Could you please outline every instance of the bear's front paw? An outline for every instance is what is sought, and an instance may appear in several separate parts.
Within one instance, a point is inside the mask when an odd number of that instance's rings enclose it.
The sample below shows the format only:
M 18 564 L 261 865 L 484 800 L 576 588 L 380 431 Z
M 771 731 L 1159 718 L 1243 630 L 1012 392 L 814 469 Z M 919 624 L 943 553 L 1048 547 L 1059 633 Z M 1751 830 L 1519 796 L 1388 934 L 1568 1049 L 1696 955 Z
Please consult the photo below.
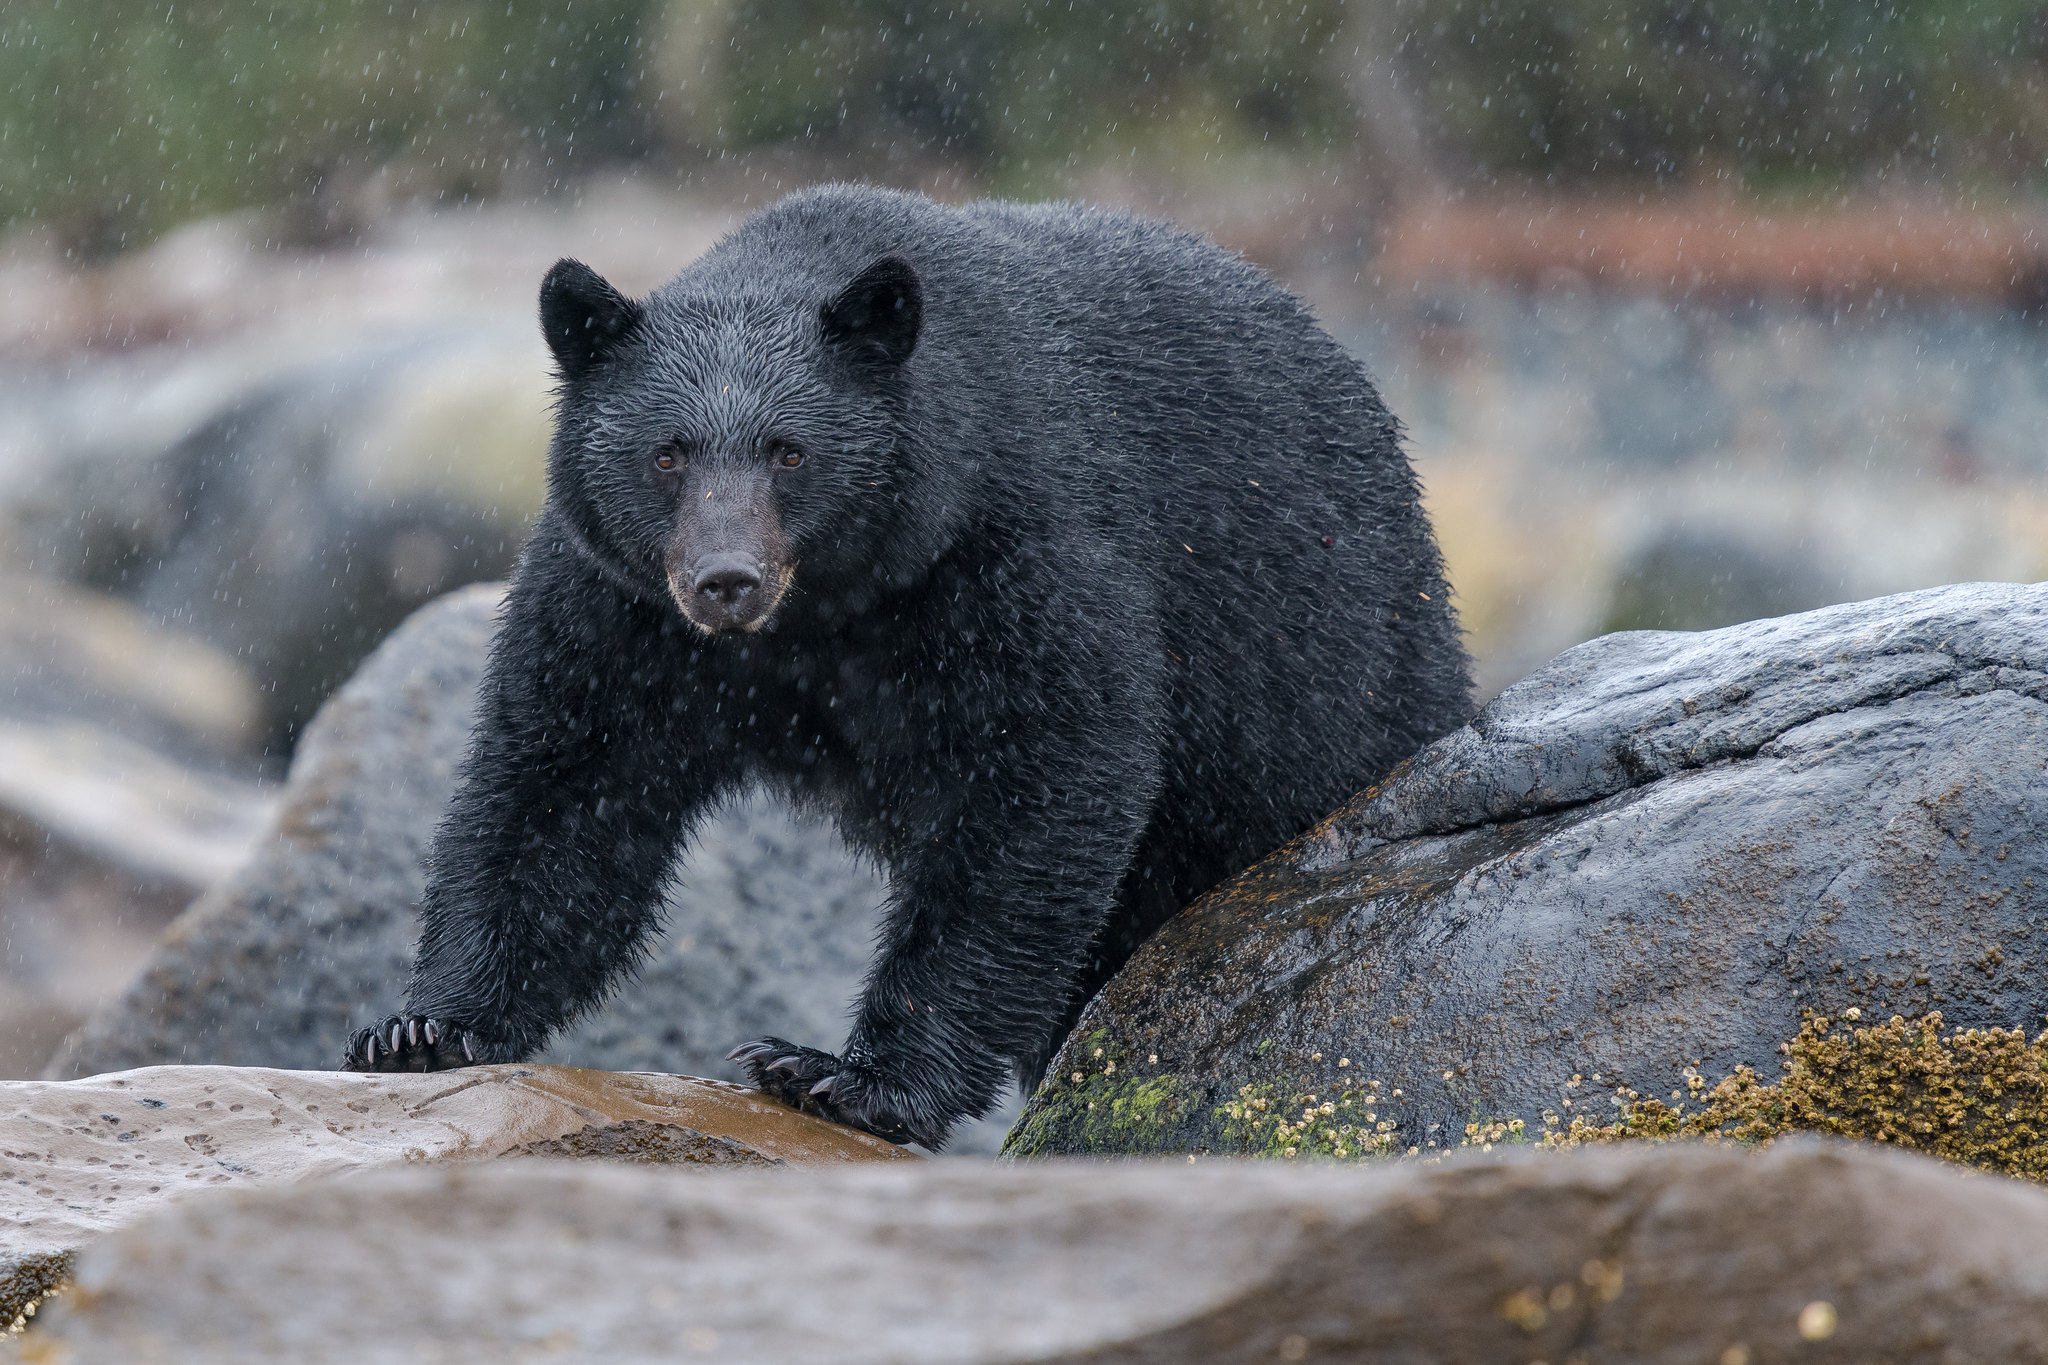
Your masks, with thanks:
M 342 1062 L 342 1070 L 384 1072 L 424 1072 L 457 1068 L 489 1060 L 481 1039 L 470 1031 L 443 1020 L 410 1014 L 390 1016 L 351 1035 Z
M 936 1151 L 944 1139 L 944 1130 L 917 1123 L 902 1112 L 909 1107 L 891 1098 L 888 1087 L 872 1070 L 816 1049 L 798 1046 L 777 1038 L 765 1038 L 736 1047 L 727 1058 L 742 1065 L 754 1085 L 769 1096 L 793 1108 L 844 1125 L 861 1129 L 898 1145 L 918 1142 Z

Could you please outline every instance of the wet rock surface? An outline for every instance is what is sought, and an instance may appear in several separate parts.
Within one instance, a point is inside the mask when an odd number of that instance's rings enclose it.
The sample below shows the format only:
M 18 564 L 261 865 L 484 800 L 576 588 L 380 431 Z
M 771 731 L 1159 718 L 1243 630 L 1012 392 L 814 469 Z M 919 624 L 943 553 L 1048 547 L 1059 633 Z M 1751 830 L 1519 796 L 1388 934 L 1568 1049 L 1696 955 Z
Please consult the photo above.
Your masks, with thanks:
M 1013 1153 L 1188 1151 L 1361 1154 L 1452 1146 L 1514 1118 L 1536 1133 L 1544 1115 L 1608 1117 L 1617 1086 L 1690 1100 L 1689 1073 L 1720 1077 L 1745 1064 L 1770 1081 L 1806 1010 L 1915 1017 L 1939 1010 L 1950 1027 L 2040 1028 L 2048 995 L 2048 586 L 1975 584 L 1908 594 L 1694 635 L 1646 632 L 1605 637 L 1565 653 L 1282 852 L 1199 900 L 1152 939 L 1090 1006 L 1009 1141 Z
M 468 743 L 473 702 L 501 590 L 481 584 L 444 597 L 412 617 L 323 709 L 299 746 L 274 830 L 250 861 L 205 894 L 171 925 L 134 981 L 65 1042 L 44 1074 L 56 1080 L 169 1062 L 321 1069 L 335 1065 L 350 1030 L 401 1005 L 415 941 L 424 852 Z M 838 1040 L 869 953 L 871 928 L 887 891 L 875 872 L 852 857 L 829 827 L 758 795 L 739 801 L 703 829 L 668 904 L 669 935 L 610 1005 L 558 1038 L 541 1060 L 600 1069 L 674 1072 L 740 1079 L 724 1052 L 761 1033 Z M 963 1150 L 993 1151 L 1014 1107 L 966 1135 Z
M 610 1073 L 544 1066 L 498 1065 L 452 1073 L 381 1075 L 219 1067 L 151 1067 L 73 1082 L 0 1082 L 0 1329 L 36 1296 L 78 1246 L 175 1198 L 204 1190 L 276 1184 L 378 1166 L 433 1160 L 535 1155 L 718 1166 L 913 1159 L 882 1140 L 805 1116 L 733 1084 L 678 1076 Z
M 2048 1193 L 2012 1181 L 1965 1177 L 1924 1158 L 1797 1141 L 1758 1154 L 1691 1146 L 1358 1170 L 1249 1164 L 976 1168 L 941 1162 L 726 1177 L 551 1163 L 446 1164 L 191 1199 L 103 1239 L 79 1256 L 77 1297 L 53 1303 L 32 1332 L 40 1358 L 262 1361 L 499 1361 L 529 1352 L 607 1361 L 912 1362 L 1393 1362 L 1566 1360 L 1891 1362 L 2040 1361 L 2048 1292 L 2037 1251 L 2048 1231 Z

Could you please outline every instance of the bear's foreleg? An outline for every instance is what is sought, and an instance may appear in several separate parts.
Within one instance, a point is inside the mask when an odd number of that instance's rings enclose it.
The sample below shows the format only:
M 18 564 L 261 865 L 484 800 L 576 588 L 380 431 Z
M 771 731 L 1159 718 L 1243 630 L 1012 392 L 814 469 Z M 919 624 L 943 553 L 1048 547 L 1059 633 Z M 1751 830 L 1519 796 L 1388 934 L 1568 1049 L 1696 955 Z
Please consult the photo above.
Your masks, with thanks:
M 1158 786 L 1150 755 L 1122 735 L 1105 735 L 1092 753 L 1077 753 L 1072 731 L 1046 742 L 1029 768 L 1013 759 L 1003 781 L 984 781 L 923 808 L 947 813 L 924 821 L 893 868 L 893 902 L 847 1045 L 838 1056 L 771 1038 L 743 1045 L 732 1054 L 764 1091 L 808 1112 L 937 1150 L 955 1124 L 992 1108 L 1006 1079 L 1036 1066 L 1067 1015 L 1091 945 L 1112 907 Z
M 431 1070 L 528 1058 L 556 1030 L 601 999 L 638 958 L 659 920 L 663 886 L 679 845 L 720 789 L 721 763 L 691 736 L 690 682 L 661 656 L 662 616 L 602 584 L 551 581 L 544 573 L 523 571 L 513 590 L 481 690 L 476 736 L 451 805 L 431 846 L 420 943 L 407 1007 L 350 1038 L 342 1065 L 353 1070 Z

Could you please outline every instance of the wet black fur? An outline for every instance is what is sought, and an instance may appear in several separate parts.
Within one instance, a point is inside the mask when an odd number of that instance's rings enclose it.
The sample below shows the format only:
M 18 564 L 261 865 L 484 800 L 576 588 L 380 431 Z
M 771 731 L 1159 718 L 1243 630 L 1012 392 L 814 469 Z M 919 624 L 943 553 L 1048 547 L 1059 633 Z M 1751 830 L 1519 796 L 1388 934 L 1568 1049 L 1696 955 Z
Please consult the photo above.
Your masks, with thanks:
M 586 269 L 558 266 L 543 319 L 564 371 L 547 509 L 518 569 L 491 658 L 472 755 L 434 846 L 410 1013 L 439 1021 L 439 1056 L 383 1046 L 381 1065 L 454 1065 L 457 1030 L 479 1060 L 520 1060 L 614 987 L 647 947 L 679 849 L 715 801 L 752 779 L 824 809 L 892 874 L 893 898 L 849 1040 L 838 1057 L 767 1041 L 747 1054 L 754 1074 L 793 1102 L 836 1075 L 813 1109 L 936 1146 L 954 1122 L 987 1109 L 1008 1076 L 1030 1087 L 1084 1000 L 1171 911 L 1296 833 L 1468 713 L 1467 665 L 1436 550 L 1393 420 L 1364 373 L 1285 291 L 1231 255 L 1161 224 L 1076 206 L 938 205 L 916 196 L 836 186 L 798 194 L 755 216 L 643 304 L 621 299 Z M 796 577 L 765 631 L 707 637 L 679 614 L 661 567 L 677 506 L 647 466 L 667 440 L 741 460 L 773 434 L 804 449 L 805 465 L 772 485 Z M 893 254 L 914 270 L 923 315 L 910 354 L 833 335 L 821 309 L 864 269 Z

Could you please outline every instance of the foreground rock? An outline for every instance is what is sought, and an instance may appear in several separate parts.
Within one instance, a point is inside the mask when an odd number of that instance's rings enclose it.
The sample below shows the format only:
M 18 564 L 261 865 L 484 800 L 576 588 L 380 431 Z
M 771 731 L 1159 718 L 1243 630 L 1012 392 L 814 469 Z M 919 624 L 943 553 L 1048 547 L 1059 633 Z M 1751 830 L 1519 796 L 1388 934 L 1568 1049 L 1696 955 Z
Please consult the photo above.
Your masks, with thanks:
M 751 1166 L 912 1158 L 882 1140 L 799 1114 L 740 1086 L 688 1077 L 605 1073 L 545 1066 L 498 1065 L 452 1073 L 383 1075 L 218 1067 L 153 1067 L 67 1083 L 11 1082 L 0 1086 L 0 1294 L 0 1329 L 62 1271 L 76 1247 L 179 1196 L 212 1188 L 269 1185 L 373 1167 L 442 1159 L 512 1156 L 589 1157 L 683 1165 Z
M 42 1360 L 493 1362 L 533 1355 L 575 1360 L 990 1364 L 999 1362 L 1558 1361 L 2047 1361 L 2048 1279 L 2037 1253 L 2048 1233 L 2048 1192 L 2000 1179 L 1969 1179 L 1923 1158 L 1806 1142 L 1759 1154 L 1685 1146 L 1369 1171 L 1240 1164 L 990 1169 L 943 1163 L 717 1179 L 598 1167 L 427 1167 L 187 1201 L 92 1246 L 78 1260 L 78 1298 L 55 1304 L 32 1336 Z
M 1491 1140 L 1580 1114 L 1611 1117 L 1617 1089 L 1682 1100 L 1741 1065 L 1770 1080 L 1805 1011 L 1913 1017 L 1939 1011 L 1950 1028 L 2040 1027 L 2048 995 L 2048 586 L 1978 584 L 1914 593 L 1695 635 L 1643 632 L 1606 637 L 1567 652 L 1285 850 L 1195 903 L 1150 941 L 1089 1008 L 1009 1141 L 1014 1153 L 1176 1151 L 1363 1154 Z

